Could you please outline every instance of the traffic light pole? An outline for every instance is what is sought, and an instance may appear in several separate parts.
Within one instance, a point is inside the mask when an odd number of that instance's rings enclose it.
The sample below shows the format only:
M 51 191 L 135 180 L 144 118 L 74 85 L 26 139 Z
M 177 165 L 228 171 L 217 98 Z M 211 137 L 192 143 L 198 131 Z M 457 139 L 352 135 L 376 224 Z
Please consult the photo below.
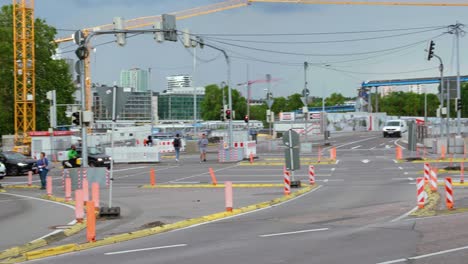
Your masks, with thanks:
M 446 99 L 447 104 L 446 109 L 446 126 L 447 146 L 447 153 L 449 153 L 449 145 L 450 141 L 449 139 L 450 133 L 449 129 L 450 109 L 450 93 L 448 85 L 447 87 L 446 93 L 447 101 Z M 442 59 L 438 55 L 434 54 L 432 55 L 438 59 L 440 63 L 439 67 L 440 75 L 441 98 L 441 111 L 443 107 L 444 95 L 444 76 L 443 71 L 444 73 L 444 67 Z M 442 122 L 443 118 L 441 113 L 440 117 L 441 137 L 443 136 L 442 133 L 442 127 L 443 129 Z
M 85 73 L 85 64 L 84 59 L 80 59 L 80 70 L 81 74 L 80 74 L 81 96 L 81 109 L 80 113 L 81 125 L 81 136 L 82 142 L 81 147 L 82 151 L 81 158 L 81 167 L 83 168 L 87 168 L 88 166 L 88 156 L 87 151 L 88 153 L 87 144 L 87 126 L 84 121 L 83 123 L 82 114 L 83 112 L 86 108 L 86 86 L 85 82 L 86 78 Z M 87 49 L 86 44 L 85 47 Z

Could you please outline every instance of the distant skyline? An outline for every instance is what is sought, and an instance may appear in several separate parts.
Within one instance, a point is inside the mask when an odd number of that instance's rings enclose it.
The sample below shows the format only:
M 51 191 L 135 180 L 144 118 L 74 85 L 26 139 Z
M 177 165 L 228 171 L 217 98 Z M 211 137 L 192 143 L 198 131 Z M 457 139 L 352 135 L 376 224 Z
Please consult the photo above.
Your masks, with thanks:
M 468 7 L 416 7 L 317 5 L 254 3 L 249 6 L 177 21 L 178 30 L 189 28 L 192 33 L 200 35 L 206 42 L 226 50 L 232 61 L 231 85 L 245 94 L 245 88 L 236 85 L 247 80 L 247 66 L 250 80 L 264 79 L 266 73 L 281 80 L 270 85 L 274 96 L 287 96 L 293 93 L 300 93 L 304 86 L 304 61 L 311 63 L 307 73 L 308 87 L 312 96 L 325 96 L 337 92 L 349 97 L 356 96 L 356 91 L 362 81 L 438 76 L 437 61 L 427 61 L 425 49 L 430 38 L 436 42 L 436 53 L 443 58 L 447 75 L 456 75 L 453 34 L 445 34 L 448 25 L 465 22 Z M 166 76 L 181 74 L 193 75 L 196 87 L 226 81 L 226 63 L 221 53 L 206 47 L 202 50 L 197 48 L 197 60 L 195 74 L 193 70 L 193 50 L 186 50 L 181 42 L 157 44 L 151 35 L 142 35 L 129 38 L 125 47 L 118 47 L 115 43 L 104 45 L 98 44 L 114 40 L 113 36 L 98 37 L 92 40 L 95 50 L 91 56 L 92 82 L 111 84 L 119 80 L 120 71 L 134 68 L 151 69 L 150 79 L 157 91 L 162 92 L 166 86 Z M 206 0 L 151 1 L 103 0 L 98 1 L 84 0 L 63 1 L 55 0 L 35 0 L 35 16 L 42 19 L 59 30 L 59 37 L 68 36 L 78 29 L 112 23 L 113 17 L 120 16 L 129 19 L 184 10 L 222 1 Z M 467 37 L 460 39 L 461 74 L 468 74 L 466 58 Z M 257 98 L 264 97 L 267 84 L 254 84 L 252 88 L 252 97 Z M 60 45 L 64 57 L 75 58 L 73 50 L 77 47 L 70 43 Z M 11 4 L 11 1 L 0 0 L 0 5 Z M 450 2 L 463 2 L 459 0 L 450 0 Z M 429 86 L 433 92 L 436 86 Z M 432 2 L 417 0 L 413 0 L 417 2 Z

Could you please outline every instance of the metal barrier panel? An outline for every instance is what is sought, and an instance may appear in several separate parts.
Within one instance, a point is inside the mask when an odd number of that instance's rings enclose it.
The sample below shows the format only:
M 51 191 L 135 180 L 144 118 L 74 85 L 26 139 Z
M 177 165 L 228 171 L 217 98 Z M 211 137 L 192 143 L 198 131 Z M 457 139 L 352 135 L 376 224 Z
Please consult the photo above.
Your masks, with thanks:
M 106 177 L 107 177 L 106 171 L 107 169 L 103 167 L 90 167 L 85 169 L 81 168 L 74 168 L 66 169 L 67 173 L 62 173 L 63 177 L 70 177 L 72 184 L 72 190 L 82 189 L 82 183 L 85 174 L 90 186 L 94 182 L 98 183 L 100 188 L 105 188 L 107 185 L 107 181 Z M 63 178 L 63 183 L 65 180 Z
M 137 147 L 115 147 L 114 149 L 113 158 L 115 163 L 122 163 L 143 162 L 160 162 L 160 150 L 159 146 L 148 147 L 140 146 Z M 112 156 L 112 148 L 106 148 L 106 154 Z

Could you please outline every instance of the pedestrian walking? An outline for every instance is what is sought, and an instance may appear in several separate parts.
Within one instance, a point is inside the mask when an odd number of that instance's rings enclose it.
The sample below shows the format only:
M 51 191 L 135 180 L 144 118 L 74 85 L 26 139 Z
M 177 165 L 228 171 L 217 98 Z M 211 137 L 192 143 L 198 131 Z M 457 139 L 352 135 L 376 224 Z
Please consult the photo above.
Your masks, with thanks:
M 177 133 L 173 141 L 173 145 L 175 150 L 176 160 L 176 162 L 179 162 L 180 150 L 182 144 L 181 139 L 179 134 Z
M 208 141 L 206 137 L 206 134 L 202 134 L 202 138 L 198 140 L 198 145 L 200 152 L 200 163 L 205 162 L 206 162 L 206 154 L 208 143 Z
M 37 164 L 39 172 L 39 174 L 41 182 L 41 190 L 46 189 L 46 179 L 48 172 L 48 168 L 49 162 L 44 152 L 41 152 L 40 155 L 40 159 L 37 160 Z

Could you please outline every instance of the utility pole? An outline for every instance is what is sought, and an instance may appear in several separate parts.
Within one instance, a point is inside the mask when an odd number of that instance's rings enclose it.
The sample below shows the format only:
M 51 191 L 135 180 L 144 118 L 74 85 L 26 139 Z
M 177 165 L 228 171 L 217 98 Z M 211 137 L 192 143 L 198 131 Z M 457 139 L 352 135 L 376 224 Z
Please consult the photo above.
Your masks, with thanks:
M 267 101 L 272 99 L 270 94 L 271 82 L 271 76 L 270 74 L 266 74 L 266 79 L 268 84 L 267 93 Z M 270 120 L 269 125 L 269 132 L 271 136 L 273 136 L 272 129 L 272 125 L 271 125 L 273 121 L 274 120 Z M 271 115 L 271 107 L 269 107 L 270 113 Z
M 193 112 L 194 120 L 194 135 L 196 138 L 197 134 L 197 95 L 195 83 L 196 65 L 196 46 L 193 46 L 193 70 L 192 77 L 193 95 L 193 101 L 194 108 Z
M 454 34 L 455 34 L 456 38 L 456 53 L 457 75 L 457 103 L 460 99 L 461 101 L 460 72 L 460 58 L 459 47 L 460 35 L 466 32 L 461 29 L 464 25 L 457 22 L 455 25 L 453 25 L 449 26 L 449 33 Z M 461 109 L 457 109 L 457 107 L 456 106 L 457 116 L 457 135 L 461 137 Z
M 250 108 L 251 90 L 251 84 L 249 80 L 249 65 L 247 64 L 246 74 L 247 90 L 247 115 L 250 120 Z M 247 137 L 249 140 L 250 132 L 250 122 L 247 122 Z
M 308 63 L 306 60 L 304 63 L 304 88 L 302 93 L 303 97 L 303 102 L 305 106 L 305 108 L 302 108 L 308 111 L 303 111 L 305 123 L 305 136 L 307 142 L 308 135 L 307 137 L 308 131 L 308 121 L 309 117 L 308 110 L 308 100 L 309 92 L 307 88 L 308 85 L 307 78 Z

